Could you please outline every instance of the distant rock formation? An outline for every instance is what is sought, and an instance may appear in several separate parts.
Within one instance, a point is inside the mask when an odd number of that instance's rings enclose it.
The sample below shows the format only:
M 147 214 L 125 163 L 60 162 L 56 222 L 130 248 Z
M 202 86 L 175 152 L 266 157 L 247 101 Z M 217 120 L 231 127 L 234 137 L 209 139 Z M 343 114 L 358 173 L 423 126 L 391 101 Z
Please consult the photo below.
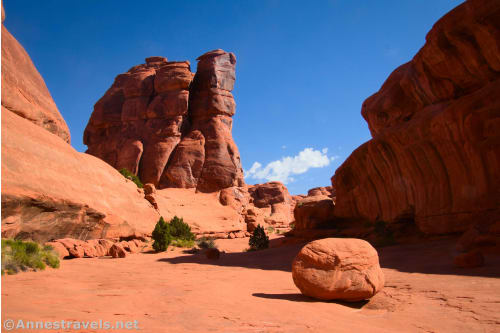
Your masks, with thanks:
M 117 169 L 126 168 L 138 175 L 144 183 L 152 183 L 159 189 L 171 187 L 180 188 L 195 188 L 202 192 L 214 192 L 228 187 L 244 185 L 243 174 L 238 150 L 232 138 L 232 117 L 235 112 L 235 103 L 231 93 L 235 80 L 235 67 L 236 59 L 234 55 L 219 49 L 206 53 L 198 58 L 197 75 L 191 73 L 189 62 L 168 62 L 166 58 L 158 57 L 147 58 L 146 63 L 132 68 L 126 73 L 118 75 L 110 89 L 106 93 L 95 105 L 94 110 L 84 133 L 84 142 L 88 147 L 88 153 L 102 159 Z
M 70 143 L 70 134 L 67 125 L 58 110 L 42 78 L 25 50 L 3 25 L 5 15 L 2 4 L 2 69 L 1 73 L 2 81 L 2 92 L 1 96 L 2 114 L 4 108 L 28 120 L 54 134 L 58 136 L 68 143 Z
M 432 234 L 464 231 L 476 221 L 494 221 L 500 218 L 500 118 L 500 1 L 473 0 L 456 7 L 437 22 L 426 37 L 426 43 L 411 61 L 397 68 L 389 77 L 379 91 L 363 103 L 362 114 L 368 123 L 373 139 L 356 149 L 335 173 L 336 203 L 335 214 L 338 218 L 361 219 L 373 222 L 378 221 L 393 222 L 413 220 L 421 231 Z

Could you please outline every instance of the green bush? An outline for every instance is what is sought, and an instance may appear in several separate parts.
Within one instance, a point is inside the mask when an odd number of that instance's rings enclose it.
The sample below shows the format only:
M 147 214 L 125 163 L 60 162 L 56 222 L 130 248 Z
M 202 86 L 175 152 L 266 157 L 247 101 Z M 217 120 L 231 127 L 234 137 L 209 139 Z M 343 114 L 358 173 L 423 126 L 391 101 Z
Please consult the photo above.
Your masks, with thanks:
M 184 219 L 174 216 L 168 224 L 161 216 L 157 223 L 151 237 L 154 239 L 153 248 L 156 252 L 166 251 L 169 245 L 171 244 L 178 247 L 193 247 L 194 245 L 195 235 L 192 233 L 189 225 L 182 220 Z
M 143 188 L 143 185 L 141 181 L 138 176 L 137 176 L 125 168 L 123 168 L 118 171 L 124 176 L 124 177 L 134 182 L 138 188 Z
M 2 239 L 1 241 L 2 255 L 1 254 L 2 263 L 1 274 L 14 274 L 20 271 L 26 271 L 30 269 L 37 270 L 43 270 L 48 265 L 53 268 L 58 268 L 60 264 L 58 255 L 53 251 L 52 247 L 48 246 L 40 247 L 37 243 L 31 242 L 25 242 L 20 240 Z
M 183 219 L 176 216 L 175 216 L 171 219 L 170 224 L 170 231 L 173 238 L 185 240 L 190 240 L 194 241 L 195 237 L 195 236 L 191 231 L 191 229 L 189 225 L 183 221 Z
M 217 247 L 213 238 L 212 238 L 203 237 L 195 241 L 200 249 L 218 248 Z
M 252 235 L 249 240 L 250 250 L 258 250 L 265 249 L 269 247 L 269 239 L 265 232 L 263 227 L 259 224 L 255 230 L 254 230 Z
M 153 249 L 157 252 L 167 251 L 168 246 L 172 242 L 172 237 L 170 231 L 170 225 L 164 221 L 163 217 L 160 218 L 156 225 L 152 233 L 152 237 L 154 241 L 153 244 Z
M 270 233 L 270 234 L 275 232 L 276 231 L 274 227 L 271 226 L 267 228 L 268 233 Z

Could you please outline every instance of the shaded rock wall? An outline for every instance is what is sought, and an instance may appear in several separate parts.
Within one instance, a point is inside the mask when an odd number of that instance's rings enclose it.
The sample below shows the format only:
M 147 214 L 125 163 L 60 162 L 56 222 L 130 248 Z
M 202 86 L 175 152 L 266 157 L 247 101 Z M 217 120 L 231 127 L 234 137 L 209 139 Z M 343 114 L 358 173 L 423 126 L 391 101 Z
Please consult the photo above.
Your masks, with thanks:
M 158 57 L 147 58 L 146 63 L 132 68 L 126 73 L 118 75 L 110 89 L 106 93 L 96 104 L 84 134 L 84 143 L 90 148 L 86 152 L 102 159 L 117 169 L 126 168 L 138 175 L 144 183 L 151 183 L 160 188 L 174 187 L 181 188 L 195 188 L 203 192 L 213 192 L 232 186 L 240 186 L 244 184 L 239 152 L 232 138 L 232 117 L 235 111 L 235 104 L 231 92 L 235 79 L 235 55 L 221 50 L 215 50 L 200 56 L 196 75 L 191 73 L 189 62 L 168 62 L 166 58 Z
M 392 73 L 379 91 L 364 102 L 362 112 L 369 125 L 373 139 L 356 149 L 335 173 L 336 202 L 335 215 L 340 218 L 363 219 L 370 221 L 387 221 L 414 220 L 419 229 L 427 233 L 443 233 L 463 231 L 476 220 L 492 220 L 500 218 L 500 178 L 498 172 L 500 165 L 500 86 L 500 1 L 472 0 L 460 5 L 438 21 L 427 35 L 426 43 L 410 62 L 401 66 Z

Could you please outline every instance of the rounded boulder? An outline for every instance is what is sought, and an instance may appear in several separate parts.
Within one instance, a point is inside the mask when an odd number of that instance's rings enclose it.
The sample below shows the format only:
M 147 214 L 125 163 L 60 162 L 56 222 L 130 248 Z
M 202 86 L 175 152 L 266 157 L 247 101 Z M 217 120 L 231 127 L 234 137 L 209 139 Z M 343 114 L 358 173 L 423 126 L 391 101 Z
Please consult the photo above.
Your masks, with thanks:
M 380 267 L 378 253 L 368 242 L 360 239 L 334 238 L 328 238 L 311 242 L 304 246 L 293 261 L 292 268 L 292 276 L 295 284 L 304 295 L 323 300 L 333 300 L 358 301 L 370 298 L 383 288 L 385 281 L 384 275 Z

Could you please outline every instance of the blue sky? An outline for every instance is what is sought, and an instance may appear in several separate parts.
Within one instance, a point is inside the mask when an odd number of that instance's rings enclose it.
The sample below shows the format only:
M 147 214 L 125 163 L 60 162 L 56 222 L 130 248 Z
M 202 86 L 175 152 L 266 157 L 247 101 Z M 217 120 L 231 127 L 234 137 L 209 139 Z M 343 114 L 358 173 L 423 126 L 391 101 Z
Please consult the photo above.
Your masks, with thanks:
M 31 1 L 7 0 L 3 4 L 6 12 L 5 25 L 25 48 L 43 77 L 60 111 L 70 128 L 73 147 L 84 152 L 83 133 L 95 103 L 111 85 L 115 76 L 144 61 L 147 56 L 165 56 L 170 60 L 190 60 L 194 72 L 197 57 L 210 50 L 219 48 L 236 53 L 237 60 L 237 78 L 234 91 L 237 107 L 232 134 L 239 148 L 248 183 L 260 183 L 272 179 L 284 180 L 292 194 L 306 193 L 309 188 L 328 185 L 335 170 L 357 146 L 370 139 L 368 128 L 360 113 L 362 102 L 379 89 L 386 78 L 396 67 L 410 60 L 425 42 L 425 35 L 439 18 L 463 1 L 450 0 L 407 0 L 381 1 L 357 0 L 303 1 L 286 0 L 278 1 L 117 1 L 88 0 L 84 1 Z

